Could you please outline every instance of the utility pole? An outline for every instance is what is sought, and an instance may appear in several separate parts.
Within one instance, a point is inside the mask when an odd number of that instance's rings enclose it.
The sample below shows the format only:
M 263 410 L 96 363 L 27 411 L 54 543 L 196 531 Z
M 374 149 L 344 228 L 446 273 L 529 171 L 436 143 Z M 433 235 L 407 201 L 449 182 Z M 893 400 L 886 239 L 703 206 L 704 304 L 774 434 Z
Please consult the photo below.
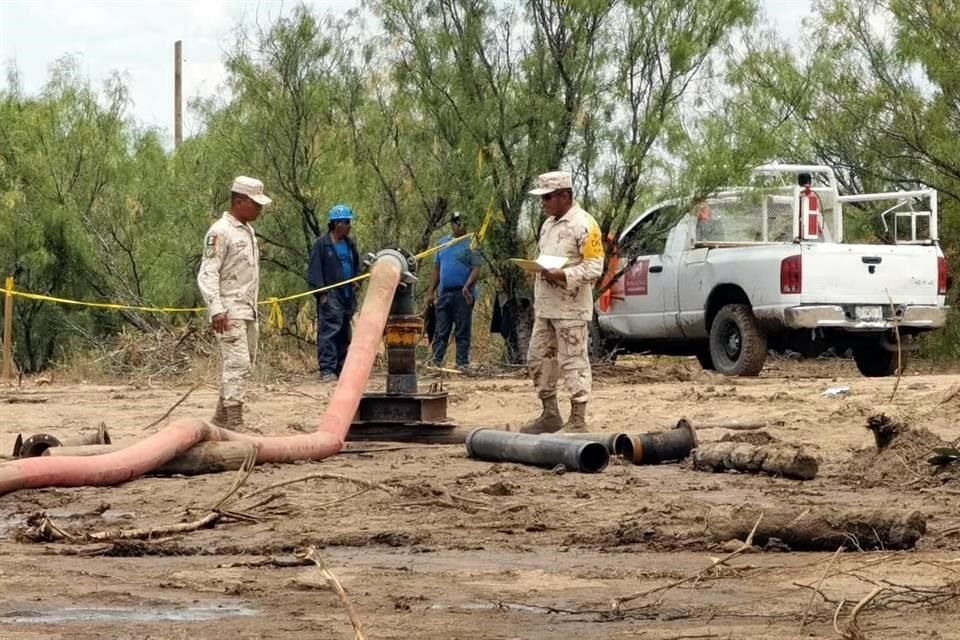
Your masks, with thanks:
M 0 375 L 3 379 L 8 379 L 12 377 L 12 366 L 13 360 L 12 341 L 13 319 L 13 299 L 14 279 L 12 276 L 8 276 L 5 281 L 4 314 L 3 343 L 3 353 L 2 372 Z
M 175 148 L 179 147 L 182 140 L 182 41 L 179 40 L 175 42 L 175 75 L 174 79 L 175 89 L 175 98 L 174 113 L 175 119 L 174 128 Z

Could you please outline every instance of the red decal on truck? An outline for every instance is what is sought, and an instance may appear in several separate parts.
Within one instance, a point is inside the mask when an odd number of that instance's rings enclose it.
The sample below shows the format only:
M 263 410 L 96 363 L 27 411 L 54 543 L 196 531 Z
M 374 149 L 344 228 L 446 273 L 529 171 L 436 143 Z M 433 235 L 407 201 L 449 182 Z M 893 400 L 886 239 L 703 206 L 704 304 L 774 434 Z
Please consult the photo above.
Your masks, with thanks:
M 648 295 L 648 282 L 649 260 L 641 260 L 632 266 L 625 275 L 624 290 L 625 295 L 629 296 L 636 295 Z

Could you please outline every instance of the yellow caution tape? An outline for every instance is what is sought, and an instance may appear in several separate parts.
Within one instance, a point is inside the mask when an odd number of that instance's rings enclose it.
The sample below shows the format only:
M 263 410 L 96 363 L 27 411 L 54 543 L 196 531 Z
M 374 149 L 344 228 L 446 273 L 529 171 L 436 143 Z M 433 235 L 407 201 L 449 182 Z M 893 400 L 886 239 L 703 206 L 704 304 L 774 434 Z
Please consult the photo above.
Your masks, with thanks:
M 488 229 L 490 223 L 493 218 L 494 214 L 493 204 L 496 196 L 492 195 L 486 211 L 484 219 L 476 235 L 471 241 L 471 248 L 476 249 L 484 238 Z
M 81 301 L 18 290 L 12 288 L 2 287 L 0 293 L 33 300 L 111 310 L 125 310 L 160 313 L 204 312 L 208 307 L 153 307 L 104 302 L 95 302 Z M 333 284 L 304 292 L 282 297 L 270 297 L 258 303 L 260 305 L 269 305 L 270 309 L 267 322 L 268 326 L 282 328 L 283 324 L 283 315 L 280 303 L 331 290 L 346 285 L 362 281 L 370 277 L 369 272 Z M 415 259 L 420 260 L 442 249 L 464 241 L 474 234 L 466 234 L 460 237 L 428 249 L 415 255 Z
M 176 307 L 152 307 L 120 304 L 114 303 L 87 302 L 33 293 L 12 289 L 0 288 L 0 293 L 8 294 L 29 299 L 96 308 L 115 310 L 134 310 L 148 312 L 162 312 L 166 313 L 183 312 L 195 312 L 205 310 L 205 307 L 182 308 Z

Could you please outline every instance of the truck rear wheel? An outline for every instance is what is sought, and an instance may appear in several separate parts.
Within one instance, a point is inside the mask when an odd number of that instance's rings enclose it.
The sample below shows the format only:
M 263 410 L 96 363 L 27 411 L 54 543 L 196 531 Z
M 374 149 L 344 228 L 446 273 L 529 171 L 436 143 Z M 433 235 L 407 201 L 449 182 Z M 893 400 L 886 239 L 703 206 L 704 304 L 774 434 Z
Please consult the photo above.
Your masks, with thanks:
M 897 352 L 888 350 L 881 345 L 858 346 L 853 349 L 853 356 L 858 369 L 863 376 L 870 377 L 883 377 L 895 375 L 897 371 L 898 359 Z M 901 352 L 901 366 L 905 369 L 907 360 L 907 352 Z
M 716 371 L 727 376 L 757 376 L 762 369 L 767 355 L 767 342 L 766 335 L 759 326 L 748 304 L 729 304 L 722 307 L 713 320 L 710 330 L 709 343 L 711 360 Z

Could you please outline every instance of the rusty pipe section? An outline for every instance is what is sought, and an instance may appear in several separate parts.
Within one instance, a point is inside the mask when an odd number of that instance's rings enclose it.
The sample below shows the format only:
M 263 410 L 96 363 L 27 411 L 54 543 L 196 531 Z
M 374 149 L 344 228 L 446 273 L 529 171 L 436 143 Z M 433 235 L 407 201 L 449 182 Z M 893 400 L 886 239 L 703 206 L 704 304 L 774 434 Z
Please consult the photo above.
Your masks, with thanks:
M 374 363 L 395 292 L 404 273 L 410 279 L 407 258 L 397 250 L 384 250 L 374 256 L 368 288 L 341 376 L 317 431 L 312 434 L 278 437 L 257 437 L 218 428 L 196 419 L 177 420 L 159 432 L 120 451 L 94 456 L 65 456 L 28 458 L 0 464 L 0 495 L 26 488 L 92 486 L 108 486 L 122 483 L 136 478 L 182 454 L 201 441 L 248 441 L 257 447 L 257 463 L 324 459 L 340 452 Z
M 674 428 L 666 431 L 640 434 L 631 436 L 633 447 L 633 462 L 638 465 L 659 464 L 665 462 L 682 460 L 689 456 L 692 450 L 696 449 L 698 442 L 695 428 L 685 419 L 680 419 Z
M 387 367 L 386 394 L 416 394 L 418 390 L 416 370 L 416 347 L 424 326 L 423 318 L 416 310 L 415 305 L 413 279 L 409 282 L 402 282 L 394 294 L 383 337 Z M 416 274 L 416 260 L 410 255 L 407 259 L 409 273 Z

